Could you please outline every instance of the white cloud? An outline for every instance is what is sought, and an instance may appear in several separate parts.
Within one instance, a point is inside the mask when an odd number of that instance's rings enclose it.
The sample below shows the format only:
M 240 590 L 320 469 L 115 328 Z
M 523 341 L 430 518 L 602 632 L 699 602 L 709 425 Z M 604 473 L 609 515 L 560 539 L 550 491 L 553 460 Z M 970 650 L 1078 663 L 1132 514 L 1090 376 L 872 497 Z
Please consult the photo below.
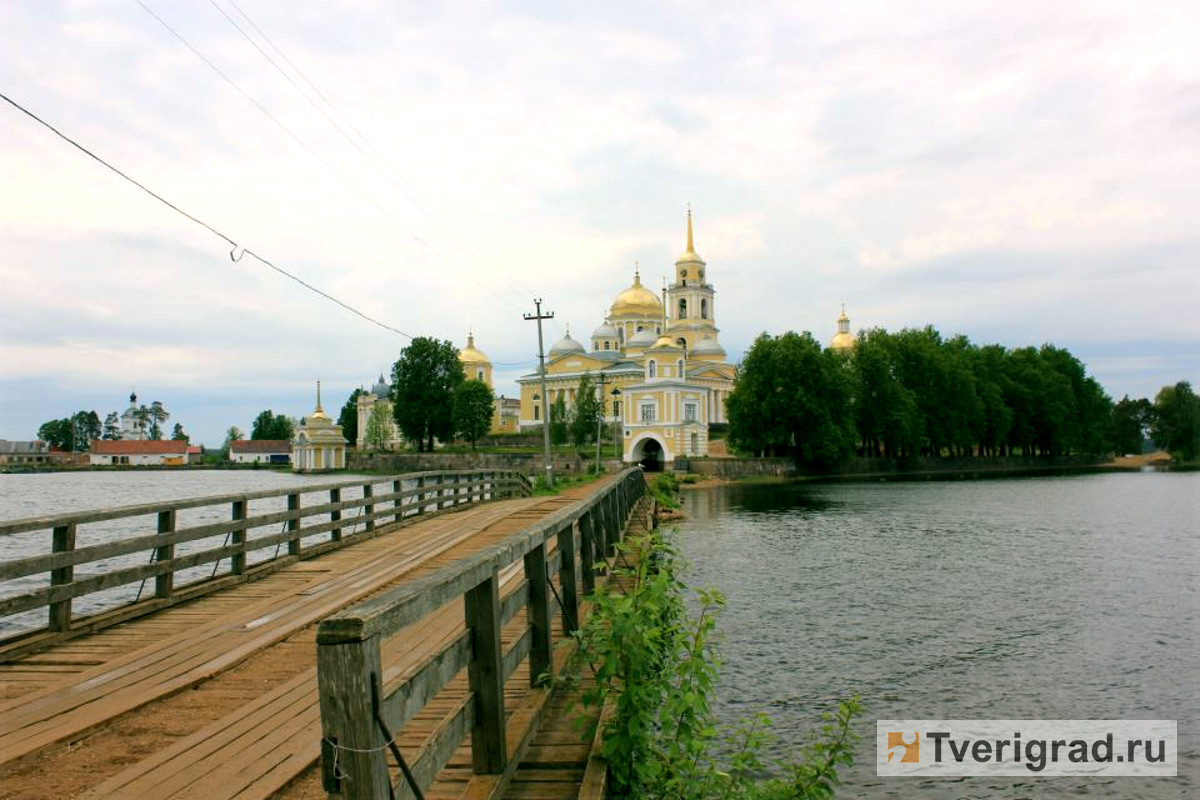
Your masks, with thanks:
M 1014 345 L 1054 338 L 1098 348 L 1093 365 L 1100 379 L 1129 380 L 1125 359 L 1145 358 L 1143 395 L 1194 370 L 1197 344 L 1194 210 L 1200 201 L 1200 59 L 1190 35 L 1200 21 L 1196 4 L 991 3 L 696 6 L 684 3 L 601 7 L 354 4 L 243 7 L 369 138 L 396 173 L 380 174 L 208 5 L 150 5 L 346 179 L 333 173 L 212 72 L 137 5 L 112 1 L 0 6 L 0 81 L 8 92 L 188 211 L 325 290 L 403 330 L 461 340 L 469 325 L 497 362 L 529 361 L 534 330 L 519 317 L 538 293 L 580 337 L 589 331 L 640 260 L 648 282 L 668 273 L 682 246 L 684 202 L 697 208 L 697 248 L 711 264 L 725 346 L 735 356 L 759 330 L 810 329 L 825 340 L 843 300 L 857 326 L 926 324 Z M 88 386 L 68 402 L 106 407 L 136 381 L 250 395 L 256 381 L 302 412 L 317 376 L 349 388 L 388 367 L 405 341 L 359 320 L 248 259 L 231 264 L 227 245 L 141 194 L 6 106 L 0 131 L 0 301 L 5 339 L 0 349 L 1 437 L 26 437 L 45 418 L 72 412 L 3 386 Z M 1140 351 L 1104 356 L 1115 334 Z M 205 417 L 210 441 L 231 424 Z M 497 369 L 503 381 L 522 369 Z

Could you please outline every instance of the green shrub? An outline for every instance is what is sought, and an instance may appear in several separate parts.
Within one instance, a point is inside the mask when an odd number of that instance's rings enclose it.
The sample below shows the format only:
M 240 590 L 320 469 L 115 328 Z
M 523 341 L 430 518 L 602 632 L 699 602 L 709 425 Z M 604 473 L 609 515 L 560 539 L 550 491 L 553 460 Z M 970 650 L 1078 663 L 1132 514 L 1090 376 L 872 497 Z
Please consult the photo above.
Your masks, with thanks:
M 635 545 L 642 555 L 635 566 L 613 569 L 617 580 L 595 590 L 591 614 L 577 635 L 581 658 L 596 679 L 583 696 L 585 705 L 600 706 L 611 697 L 616 711 L 605 727 L 601 753 L 609 765 L 611 796 L 680 800 L 739 798 L 758 800 L 806 800 L 831 797 L 838 782 L 837 767 L 850 764 L 856 738 L 849 725 L 861 709 L 857 698 L 842 701 L 836 714 L 828 716 L 819 733 L 801 748 L 799 761 L 767 765 L 762 754 L 770 740 L 768 716 L 760 714 L 724 732 L 718 728 L 710 704 L 720 662 L 710 641 L 724 598 L 714 590 L 696 592 L 698 615 L 688 614 L 687 588 L 679 577 L 680 559 L 674 548 L 653 533 Z M 628 546 L 622 544 L 618 564 L 627 564 Z M 626 592 L 617 591 L 616 584 L 626 585 Z

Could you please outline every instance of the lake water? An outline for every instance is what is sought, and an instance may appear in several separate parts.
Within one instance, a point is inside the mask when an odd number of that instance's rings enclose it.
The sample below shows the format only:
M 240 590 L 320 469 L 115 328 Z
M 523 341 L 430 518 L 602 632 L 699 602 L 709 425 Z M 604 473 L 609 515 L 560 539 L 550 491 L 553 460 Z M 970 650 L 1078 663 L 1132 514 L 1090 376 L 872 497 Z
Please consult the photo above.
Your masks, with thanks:
M 763 710 L 773 717 L 778 752 L 791 753 L 817 718 L 841 696 L 860 695 L 867 709 L 856 727 L 864 738 L 838 797 L 1023 798 L 1061 797 L 1150 798 L 1200 797 L 1200 697 L 1197 573 L 1200 568 L 1200 474 L 1124 474 L 990 481 L 733 486 L 687 491 L 676 541 L 690 562 L 689 583 L 721 589 L 729 600 L 720 625 L 723 663 L 718 711 L 727 722 Z M 875 719 L 1175 719 L 1179 721 L 1180 778 L 1174 779 L 882 779 L 875 776 Z
M 299 488 L 308 485 L 354 479 L 354 475 L 303 475 L 274 470 L 133 470 L 14 474 L 0 474 L 0 519 L 7 520 L 44 515 L 263 490 Z M 78 548 L 155 532 L 153 515 L 80 525 L 77 534 Z M 148 587 L 135 583 L 90 594 L 74 601 L 73 612 L 86 615 L 127 603 Z M 47 530 L 0 537 L 0 561 L 49 553 L 51 536 Z M 229 520 L 230 507 L 222 505 L 178 511 L 178 528 Z M 45 626 L 46 609 L 36 609 L 0 619 L 0 636 Z M 76 577 L 146 563 L 146 554 L 134 554 L 76 567 Z M 0 598 L 12 596 L 48 585 L 48 576 L 41 574 L 0 582 Z M 251 501 L 250 516 L 286 510 L 285 497 Z M 213 564 L 178 571 L 176 586 L 210 577 L 214 572 Z M 178 557 L 221 545 L 221 537 L 179 544 L 175 549 Z M 251 564 L 271 558 L 277 553 L 267 548 L 250 552 L 246 560 Z M 248 532 L 249 538 L 279 532 L 281 525 L 270 529 L 256 528 Z M 343 490 L 343 501 L 362 497 L 361 488 Z M 327 533 L 303 538 L 306 546 L 331 538 Z M 227 573 L 230 563 L 226 558 L 214 568 Z M 302 499 L 303 504 L 326 501 L 322 499 Z M 153 592 L 153 579 L 146 584 Z

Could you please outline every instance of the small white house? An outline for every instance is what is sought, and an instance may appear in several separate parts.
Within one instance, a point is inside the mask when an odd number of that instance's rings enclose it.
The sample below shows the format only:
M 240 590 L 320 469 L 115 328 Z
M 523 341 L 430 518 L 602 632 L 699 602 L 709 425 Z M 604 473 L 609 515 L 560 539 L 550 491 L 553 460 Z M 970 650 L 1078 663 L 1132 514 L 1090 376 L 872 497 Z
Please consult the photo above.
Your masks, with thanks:
M 89 460 L 91 465 L 167 466 L 182 466 L 188 463 L 188 443 L 184 441 L 164 440 L 92 440 L 90 449 Z
M 255 463 L 278 464 L 286 465 L 291 463 L 292 443 L 287 440 L 240 440 L 230 442 L 229 459 L 236 463 Z

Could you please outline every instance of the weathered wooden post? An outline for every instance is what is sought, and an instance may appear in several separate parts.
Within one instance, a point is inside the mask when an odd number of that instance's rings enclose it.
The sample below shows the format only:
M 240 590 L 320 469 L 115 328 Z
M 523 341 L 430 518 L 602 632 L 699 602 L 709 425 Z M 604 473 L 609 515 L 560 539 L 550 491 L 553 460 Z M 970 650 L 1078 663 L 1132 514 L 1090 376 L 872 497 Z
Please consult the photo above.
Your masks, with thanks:
M 595 590 L 595 564 L 594 560 L 595 532 L 598 511 L 600 507 L 597 503 L 579 519 L 580 536 L 580 555 L 583 595 L 589 595 Z
M 548 579 L 546 542 L 544 541 L 524 556 L 524 571 L 528 586 L 527 612 L 531 631 L 530 668 L 530 686 L 537 686 L 541 676 L 551 670 L 552 651 L 551 647 L 550 598 Z
M 292 493 L 287 495 L 287 511 L 295 516 L 288 519 L 287 524 L 287 529 L 290 535 L 288 541 L 288 555 L 299 556 L 301 552 L 301 542 L 298 533 L 301 526 L 301 520 L 300 516 L 301 502 L 299 493 Z
M 155 582 L 155 596 L 159 598 L 167 598 L 172 594 L 174 569 L 173 565 L 170 571 L 156 575 Z M 176 525 L 176 510 L 160 511 L 157 516 L 157 531 L 161 536 L 174 532 Z M 167 543 L 159 546 L 155 550 L 155 559 L 160 565 L 172 561 L 174 557 L 174 544 Z
M 426 496 L 425 487 L 426 479 L 424 475 L 417 478 L 416 513 L 418 516 L 424 512 Z
M 239 576 L 245 572 L 247 556 L 245 551 L 246 535 L 245 526 L 233 529 L 231 539 L 231 546 L 240 549 L 231 556 L 231 573 Z M 247 517 L 248 501 L 243 499 L 234 501 L 233 500 L 231 514 L 233 520 L 242 520 Z
M 48 626 L 51 631 L 64 632 L 70 629 L 71 609 L 71 597 L 63 600 L 50 603 Z M 71 523 L 66 525 L 54 527 L 52 533 L 52 553 L 68 553 L 74 551 L 76 536 L 76 524 Z M 73 565 L 68 565 L 51 570 L 50 578 L 51 587 L 69 584 L 73 581 Z
M 403 517 L 403 507 L 402 500 L 399 496 L 402 490 L 402 480 L 395 480 L 392 482 L 393 496 L 393 500 L 394 522 L 400 522 Z
M 372 532 L 375 528 L 374 512 L 375 507 L 371 499 L 373 496 L 373 485 L 368 483 L 363 485 L 363 496 L 365 503 L 364 507 L 365 521 L 365 532 Z
M 341 503 L 341 492 L 340 488 L 330 489 L 329 497 L 331 504 Z M 331 522 L 336 522 L 340 521 L 342 516 L 340 508 L 336 508 L 330 511 L 330 518 Z M 332 529 L 330 538 L 334 541 L 340 541 L 342 537 L 342 530 L 340 526 Z
M 386 743 L 375 718 L 374 687 L 382 674 L 379 637 L 374 635 L 361 639 L 344 639 L 325 635 L 318 630 L 318 685 L 322 725 L 321 764 L 323 786 L 328 793 L 354 800 L 373 800 L 391 795 L 391 787 L 386 758 Z
M 465 621 L 471 633 L 471 658 L 468 664 L 469 687 L 474 696 L 474 723 L 472 729 L 472 756 L 474 773 L 493 774 L 502 772 L 507 763 L 502 662 L 500 632 L 499 575 L 494 569 L 489 577 L 467 592 L 464 597 Z
M 574 522 L 569 522 L 557 532 L 557 540 L 560 557 L 559 580 L 562 603 L 562 627 L 568 634 L 577 628 L 579 613 L 578 583 L 576 569 L 576 542 Z

